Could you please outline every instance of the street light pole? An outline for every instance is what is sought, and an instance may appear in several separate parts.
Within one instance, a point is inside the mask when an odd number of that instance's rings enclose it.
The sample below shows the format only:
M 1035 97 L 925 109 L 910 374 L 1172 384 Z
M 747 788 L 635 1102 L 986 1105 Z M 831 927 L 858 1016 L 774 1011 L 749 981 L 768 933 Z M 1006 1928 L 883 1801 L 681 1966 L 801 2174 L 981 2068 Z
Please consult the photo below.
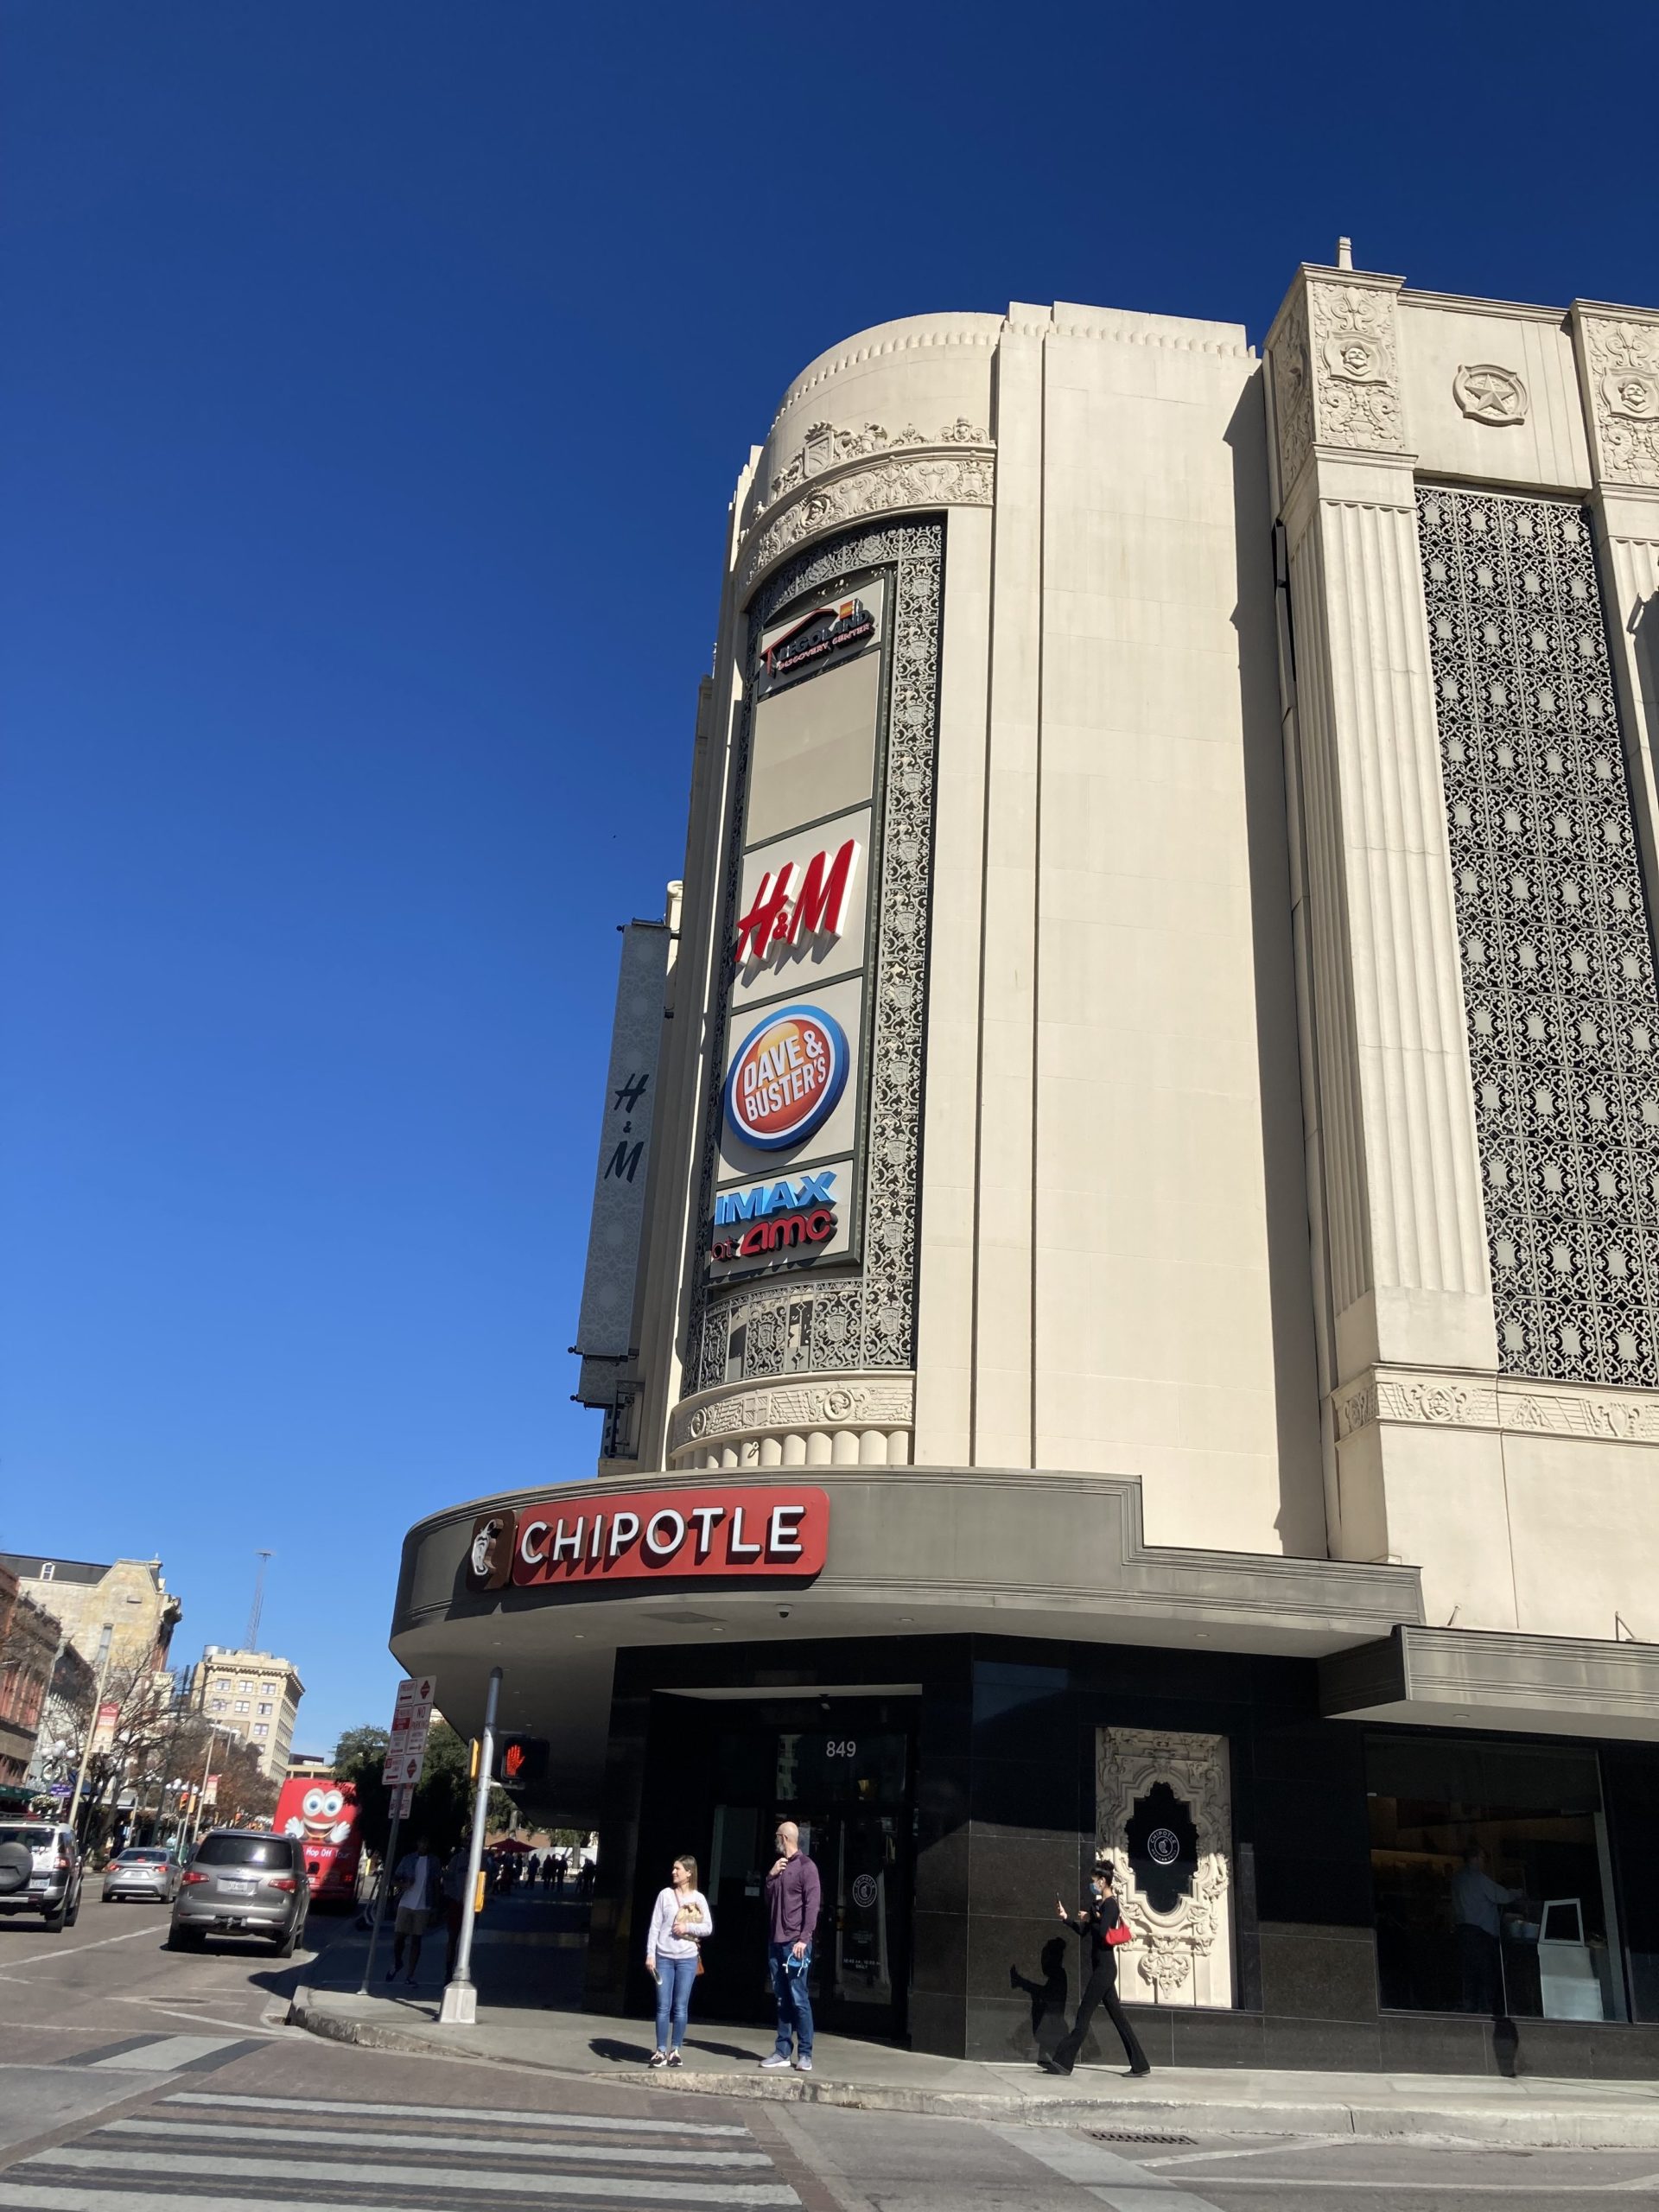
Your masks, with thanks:
M 477 1993 L 469 1973 L 479 1875 L 480 1871 L 493 1776 L 495 1726 L 503 1669 L 496 1666 L 490 1674 L 480 1749 L 480 1761 L 474 1802 L 465 1896 L 454 1972 L 443 1993 L 440 2019 L 444 2024 L 474 2024 L 476 2021 Z
M 93 1740 L 101 1715 L 104 1694 L 109 1669 L 112 1636 L 112 1623 L 106 1622 L 102 1629 L 99 1649 L 99 1667 L 92 1712 L 86 1732 L 67 1818 L 67 1824 L 73 1833 L 75 1827 Z
M 200 1835 L 200 1820 L 214 1741 L 219 1732 L 232 1737 L 237 1732 L 220 1724 L 209 1724 L 207 1745 L 204 1758 L 202 1778 L 191 1818 L 190 1844 L 193 1848 Z

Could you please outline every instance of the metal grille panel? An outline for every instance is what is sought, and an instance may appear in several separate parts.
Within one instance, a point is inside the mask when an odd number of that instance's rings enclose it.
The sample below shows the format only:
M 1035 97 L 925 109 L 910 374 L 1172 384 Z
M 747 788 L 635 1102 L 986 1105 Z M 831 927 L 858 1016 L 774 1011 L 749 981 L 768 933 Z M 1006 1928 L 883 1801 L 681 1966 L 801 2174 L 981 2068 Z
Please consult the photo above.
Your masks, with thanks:
M 1421 487 L 1418 495 L 1421 540 L 1501 1366 L 1515 1375 L 1649 1386 L 1659 1384 L 1659 995 L 1588 516 L 1577 504 Z

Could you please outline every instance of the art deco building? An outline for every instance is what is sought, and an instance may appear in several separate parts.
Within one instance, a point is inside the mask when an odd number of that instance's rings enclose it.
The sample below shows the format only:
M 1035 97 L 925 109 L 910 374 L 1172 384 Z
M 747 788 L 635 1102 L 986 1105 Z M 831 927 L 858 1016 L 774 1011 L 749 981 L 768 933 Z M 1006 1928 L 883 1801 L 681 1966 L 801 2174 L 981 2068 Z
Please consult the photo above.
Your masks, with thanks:
M 589 2004 L 641 2008 L 643 1909 L 675 1849 L 698 1852 L 718 1922 L 704 2011 L 756 2006 L 760 1877 L 778 1814 L 802 1822 L 826 1880 L 816 1983 L 826 2018 L 980 2056 L 1030 2054 L 1043 1944 L 1097 1846 L 1116 1854 L 1135 1939 L 1122 1971 L 1153 2061 L 1483 2069 L 1503 2009 L 1539 2071 L 1640 2072 L 1659 2064 L 1659 1016 L 1650 918 L 1659 827 L 1659 313 L 1581 302 L 1565 310 L 1420 293 L 1339 261 L 1299 270 L 1259 356 L 1238 327 L 1070 304 L 912 317 L 856 335 L 805 369 L 739 479 L 724 554 L 716 661 L 698 699 L 685 869 L 664 918 L 627 932 L 580 1339 L 582 1395 L 606 1410 L 596 1479 L 454 1507 L 410 1533 L 393 1645 L 468 1727 L 499 1665 L 504 1721 L 551 1735 L 563 1815 L 601 1831 Z M 1475 1849 L 1513 1898 L 1490 1950 L 1459 1933 L 1457 1877 Z

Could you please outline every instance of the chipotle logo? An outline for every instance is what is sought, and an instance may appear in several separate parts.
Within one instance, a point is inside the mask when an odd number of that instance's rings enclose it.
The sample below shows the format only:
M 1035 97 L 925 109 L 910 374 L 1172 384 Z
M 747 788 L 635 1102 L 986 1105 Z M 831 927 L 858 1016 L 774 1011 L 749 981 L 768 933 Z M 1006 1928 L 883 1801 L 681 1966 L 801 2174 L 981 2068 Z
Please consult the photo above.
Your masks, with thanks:
M 830 1502 L 820 1488 L 620 1492 L 569 1503 L 554 1500 L 483 1514 L 475 1521 L 466 1567 L 467 1586 L 479 1593 L 509 1587 L 540 1588 L 569 1584 L 747 1579 L 810 1580 L 823 1569 Z

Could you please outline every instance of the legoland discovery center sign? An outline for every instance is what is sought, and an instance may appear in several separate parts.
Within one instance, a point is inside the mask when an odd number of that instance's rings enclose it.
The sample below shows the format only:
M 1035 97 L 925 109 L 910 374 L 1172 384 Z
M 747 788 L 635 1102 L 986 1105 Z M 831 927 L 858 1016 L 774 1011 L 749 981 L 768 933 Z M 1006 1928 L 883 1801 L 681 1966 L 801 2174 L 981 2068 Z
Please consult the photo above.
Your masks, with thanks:
M 833 1110 L 846 1084 L 850 1058 L 847 1035 L 838 1022 L 815 1006 L 797 1003 L 773 1011 L 748 1033 L 732 1059 L 725 1085 L 725 1113 L 732 1131 L 745 1142 L 763 1149 L 776 1150 L 797 1145 L 820 1128 Z

